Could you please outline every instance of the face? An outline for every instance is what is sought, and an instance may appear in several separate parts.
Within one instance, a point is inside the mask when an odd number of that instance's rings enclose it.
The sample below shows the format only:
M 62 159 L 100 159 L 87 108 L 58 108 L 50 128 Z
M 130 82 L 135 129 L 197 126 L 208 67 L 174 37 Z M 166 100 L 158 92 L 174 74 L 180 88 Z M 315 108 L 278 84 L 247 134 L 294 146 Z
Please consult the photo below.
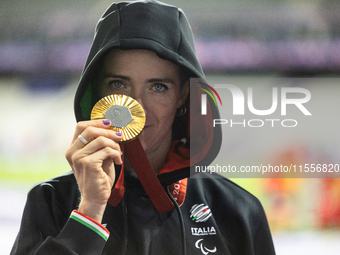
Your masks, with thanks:
M 145 50 L 126 50 L 114 49 L 109 52 L 104 61 L 102 69 L 99 78 L 99 90 L 102 97 L 113 94 L 121 94 L 129 96 L 137 100 L 142 106 L 146 114 L 146 121 L 145 126 L 139 137 L 142 145 L 146 153 L 150 153 L 163 151 L 166 152 L 170 149 L 172 132 L 172 126 L 177 108 L 181 107 L 184 103 L 188 94 L 188 84 L 185 84 L 181 90 L 180 85 L 180 80 L 177 65 L 158 57 L 153 51 Z

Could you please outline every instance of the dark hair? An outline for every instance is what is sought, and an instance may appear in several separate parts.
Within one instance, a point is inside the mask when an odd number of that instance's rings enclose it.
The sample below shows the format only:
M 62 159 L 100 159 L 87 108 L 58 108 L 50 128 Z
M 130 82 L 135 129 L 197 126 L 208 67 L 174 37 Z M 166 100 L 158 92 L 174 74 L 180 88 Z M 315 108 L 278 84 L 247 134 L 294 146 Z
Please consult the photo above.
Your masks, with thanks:
M 188 126 L 189 119 L 188 115 L 189 105 L 190 99 L 189 101 L 190 95 L 190 91 L 189 89 L 189 94 L 184 104 L 178 108 L 178 112 L 180 112 L 180 108 L 184 107 L 187 109 L 186 110 L 185 114 L 181 115 L 176 114 L 172 127 L 172 140 L 180 140 L 184 138 L 187 138 L 188 134 Z M 189 81 L 191 76 L 190 72 L 185 67 L 177 65 L 178 67 L 178 73 L 180 81 L 180 88 L 182 89 L 185 83 Z
M 189 70 L 186 68 L 177 64 L 176 64 L 178 68 L 178 72 L 180 83 L 180 88 L 182 89 L 185 83 L 189 80 L 191 76 Z

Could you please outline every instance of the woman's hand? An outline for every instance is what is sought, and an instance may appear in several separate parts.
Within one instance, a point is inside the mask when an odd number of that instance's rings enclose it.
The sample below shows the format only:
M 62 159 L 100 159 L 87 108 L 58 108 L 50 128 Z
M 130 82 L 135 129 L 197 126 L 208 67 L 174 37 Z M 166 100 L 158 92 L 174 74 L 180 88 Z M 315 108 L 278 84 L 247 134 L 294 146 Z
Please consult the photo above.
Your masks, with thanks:
M 72 143 L 66 154 L 66 158 L 71 166 L 78 184 L 81 195 L 81 201 L 79 205 L 79 211 L 100 223 L 105 210 L 106 204 L 110 196 L 112 187 L 116 177 L 114 163 L 118 165 L 122 164 L 121 151 L 119 143 L 122 138 L 121 134 L 113 132 L 110 128 L 110 120 L 93 120 L 91 121 L 82 121 L 77 124 Z M 79 134 L 89 143 L 85 143 L 78 138 Z

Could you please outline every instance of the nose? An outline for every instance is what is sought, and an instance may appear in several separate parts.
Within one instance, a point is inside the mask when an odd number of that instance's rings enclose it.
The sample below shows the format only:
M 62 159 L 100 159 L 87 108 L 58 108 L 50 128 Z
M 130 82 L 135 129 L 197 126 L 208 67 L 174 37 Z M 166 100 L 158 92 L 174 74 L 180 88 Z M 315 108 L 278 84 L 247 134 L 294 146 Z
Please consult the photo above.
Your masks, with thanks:
M 135 89 L 133 89 L 130 94 L 129 96 L 136 100 L 142 107 L 145 113 L 145 115 L 147 115 L 147 111 L 144 96 L 143 98 L 143 94 L 142 92 Z
M 139 99 L 136 99 L 136 100 L 142 107 L 144 111 L 146 116 L 147 116 L 147 111 L 145 105 L 144 103 L 143 105 L 143 101 Z

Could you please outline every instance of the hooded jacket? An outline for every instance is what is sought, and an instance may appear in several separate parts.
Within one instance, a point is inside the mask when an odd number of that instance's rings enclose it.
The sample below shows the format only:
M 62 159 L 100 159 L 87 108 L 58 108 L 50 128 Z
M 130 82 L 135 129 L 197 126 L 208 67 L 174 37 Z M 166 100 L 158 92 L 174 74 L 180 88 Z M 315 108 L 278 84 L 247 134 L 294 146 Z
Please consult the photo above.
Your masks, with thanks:
M 270 255 L 275 253 L 265 214 L 259 200 L 229 180 L 202 174 L 199 178 L 190 178 L 190 167 L 195 164 L 208 165 L 215 157 L 219 151 L 221 140 L 221 129 L 212 127 L 212 118 L 219 118 L 218 110 L 211 101 L 208 105 L 208 116 L 199 115 L 200 108 L 192 105 L 188 99 L 187 106 L 190 110 L 187 114 L 175 119 L 173 129 L 176 134 L 167 161 L 157 177 L 160 183 L 168 192 L 169 197 L 175 197 L 179 203 L 175 210 L 160 213 L 155 207 L 138 178 L 127 174 L 123 183 L 125 191 L 122 198 L 114 206 L 108 202 L 102 223 L 98 223 L 76 211 L 80 196 L 75 178 L 72 172 L 38 184 L 29 192 L 22 220 L 20 231 L 14 244 L 11 254 L 106 254 L 127 254 L 132 255 L 143 254 L 215 254 L 236 255 L 247 254 Z M 155 1 L 114 2 L 105 12 L 97 24 L 95 36 L 76 92 L 74 108 L 77 121 L 89 120 L 92 107 L 99 99 L 92 87 L 92 79 L 104 56 L 111 48 L 130 49 L 147 49 L 155 52 L 159 57 L 170 61 L 183 68 L 190 77 L 206 79 L 197 59 L 192 31 L 184 13 L 178 8 Z M 201 92 L 196 87 L 195 81 L 190 89 L 190 96 L 199 97 Z M 178 151 L 184 154 L 190 152 L 190 160 L 182 156 Z M 199 126 L 199 130 L 192 127 Z

